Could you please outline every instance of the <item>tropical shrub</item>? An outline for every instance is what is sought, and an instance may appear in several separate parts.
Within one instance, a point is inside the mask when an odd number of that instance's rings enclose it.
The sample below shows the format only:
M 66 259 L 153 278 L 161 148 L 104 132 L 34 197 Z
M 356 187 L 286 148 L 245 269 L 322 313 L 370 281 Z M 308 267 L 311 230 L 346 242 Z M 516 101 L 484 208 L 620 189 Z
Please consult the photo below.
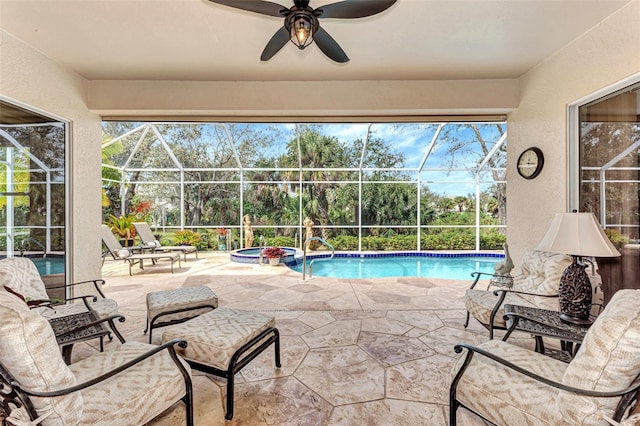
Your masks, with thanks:
M 342 251 L 358 250 L 358 238 L 355 236 L 341 235 L 328 239 L 328 242 L 333 245 L 335 250 L 344 250 Z
M 295 239 L 294 237 L 284 236 L 275 236 L 277 237 L 272 237 L 267 239 L 267 243 L 270 245 L 284 247 L 295 247 L 296 243 L 295 244 Z
M 196 245 L 200 240 L 200 234 L 196 232 L 189 230 L 183 230 L 175 232 L 174 237 L 178 245 Z

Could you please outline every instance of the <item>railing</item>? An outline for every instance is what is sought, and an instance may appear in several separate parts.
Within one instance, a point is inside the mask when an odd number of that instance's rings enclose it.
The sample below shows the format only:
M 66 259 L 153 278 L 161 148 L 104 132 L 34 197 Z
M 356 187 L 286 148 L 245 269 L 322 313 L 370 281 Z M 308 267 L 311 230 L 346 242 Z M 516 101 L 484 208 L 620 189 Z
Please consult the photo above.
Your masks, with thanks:
M 320 241 L 324 245 L 331 249 L 331 256 L 317 259 L 313 259 L 310 261 L 308 266 L 309 270 L 309 277 L 312 278 L 312 269 L 313 263 L 317 260 L 329 260 L 333 258 L 335 250 L 333 246 L 321 237 L 311 237 L 305 241 L 303 248 L 303 282 L 306 278 L 306 271 L 307 267 L 306 260 L 306 255 L 308 246 L 311 241 Z
M 30 246 L 32 242 L 33 243 L 37 246 L 42 249 L 43 253 L 43 258 L 46 258 L 46 249 L 44 245 L 34 238 L 32 237 L 28 237 L 23 239 L 22 239 L 20 243 L 20 257 L 23 257 L 25 251 L 30 250 Z
M 259 265 L 263 265 L 263 248 L 265 248 L 267 243 L 267 242 L 266 238 L 262 235 L 260 235 L 259 240 Z

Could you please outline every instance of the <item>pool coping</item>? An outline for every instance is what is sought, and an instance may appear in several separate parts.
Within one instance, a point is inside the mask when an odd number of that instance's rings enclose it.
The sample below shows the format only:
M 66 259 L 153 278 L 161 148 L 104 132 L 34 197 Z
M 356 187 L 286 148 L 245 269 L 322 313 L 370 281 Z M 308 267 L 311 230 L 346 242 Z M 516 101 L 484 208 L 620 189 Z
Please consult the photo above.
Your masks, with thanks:
M 506 256 L 500 251 L 402 251 L 386 251 L 382 252 L 368 251 L 364 252 L 354 251 L 340 251 L 333 254 L 334 258 L 374 258 L 397 257 L 427 257 L 444 258 L 467 257 L 471 256 L 476 257 L 498 258 L 502 259 Z M 295 254 L 289 255 L 282 258 L 280 263 L 287 265 L 296 265 L 302 263 L 303 251 L 292 247 L 282 247 L 285 249 L 295 250 Z M 258 256 L 237 254 L 236 251 L 230 252 L 230 260 L 237 263 L 249 263 L 258 264 Z M 315 251 L 311 253 L 307 253 L 306 258 L 311 260 L 316 259 L 329 258 L 333 255 L 329 252 L 319 252 Z

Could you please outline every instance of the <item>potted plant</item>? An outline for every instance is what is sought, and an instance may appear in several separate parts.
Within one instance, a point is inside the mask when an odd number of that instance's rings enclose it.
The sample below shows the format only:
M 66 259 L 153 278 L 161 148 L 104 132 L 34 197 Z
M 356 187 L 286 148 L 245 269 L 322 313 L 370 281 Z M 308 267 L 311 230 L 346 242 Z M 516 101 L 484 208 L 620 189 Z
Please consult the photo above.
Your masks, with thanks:
M 263 255 L 268 258 L 271 265 L 275 265 L 279 264 L 281 258 L 286 256 L 286 253 L 282 248 L 278 247 L 268 247 L 263 250 Z
M 110 214 L 106 223 L 117 237 L 124 242 L 125 247 L 129 246 L 133 246 L 133 242 L 136 234 L 135 228 L 132 223 L 136 221 L 135 215 L 131 214 L 127 216 L 117 216 Z
M 218 236 L 217 238 L 218 246 L 218 250 L 222 251 L 226 251 L 227 249 L 227 239 L 228 229 L 222 228 L 217 228 L 215 231 Z

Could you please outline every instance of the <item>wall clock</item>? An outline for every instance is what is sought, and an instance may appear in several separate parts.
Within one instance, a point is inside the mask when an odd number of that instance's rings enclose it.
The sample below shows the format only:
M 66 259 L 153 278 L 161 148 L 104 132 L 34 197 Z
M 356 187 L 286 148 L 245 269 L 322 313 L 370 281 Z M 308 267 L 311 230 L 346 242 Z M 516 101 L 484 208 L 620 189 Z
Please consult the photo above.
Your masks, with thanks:
M 544 158 L 542 151 L 536 147 L 530 147 L 521 153 L 518 159 L 517 164 L 518 173 L 525 179 L 532 179 L 538 176 L 543 168 Z

